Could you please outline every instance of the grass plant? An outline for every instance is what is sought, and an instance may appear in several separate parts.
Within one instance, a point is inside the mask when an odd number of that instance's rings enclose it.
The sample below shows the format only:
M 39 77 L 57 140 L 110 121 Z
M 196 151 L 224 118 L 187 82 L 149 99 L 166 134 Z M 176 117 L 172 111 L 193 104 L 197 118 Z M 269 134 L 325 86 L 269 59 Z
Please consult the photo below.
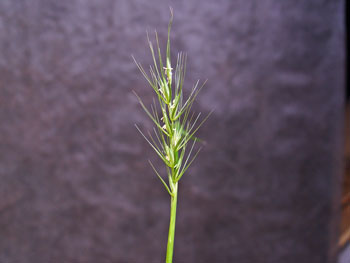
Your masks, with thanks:
M 199 92 L 206 82 L 199 86 L 199 79 L 195 84 L 186 99 L 183 88 L 186 70 L 186 65 L 187 55 L 182 52 L 178 53 L 175 68 L 174 70 L 171 63 L 170 40 L 170 34 L 173 18 L 173 10 L 170 8 L 171 17 L 168 26 L 168 35 L 166 48 L 165 61 L 162 58 L 162 53 L 160 48 L 158 35 L 155 30 L 155 36 L 156 46 L 153 45 L 147 32 L 147 38 L 153 61 L 153 65 L 149 65 L 149 73 L 146 72 L 142 65 L 133 58 L 138 68 L 148 83 L 156 94 L 156 98 L 150 108 L 147 108 L 139 96 L 134 92 L 141 106 L 153 123 L 154 127 L 152 131 L 145 133 L 135 124 L 136 128 L 150 145 L 165 165 L 166 174 L 165 178 L 161 175 L 150 160 L 149 163 L 170 196 L 170 219 L 166 257 L 166 263 L 172 263 L 173 259 L 176 215 L 179 182 L 182 177 L 196 158 L 202 147 L 195 147 L 196 143 L 200 141 L 195 135 L 198 130 L 209 116 L 211 112 L 201 120 L 201 113 L 193 113 L 192 108 L 193 104 Z

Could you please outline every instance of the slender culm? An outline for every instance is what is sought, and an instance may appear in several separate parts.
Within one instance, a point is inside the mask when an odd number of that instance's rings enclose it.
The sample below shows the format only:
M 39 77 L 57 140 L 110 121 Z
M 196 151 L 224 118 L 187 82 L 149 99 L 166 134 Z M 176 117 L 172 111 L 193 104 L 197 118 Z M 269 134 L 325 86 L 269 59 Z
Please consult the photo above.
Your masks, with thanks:
M 197 156 L 201 148 L 195 151 L 195 144 L 200 140 L 194 135 L 209 116 L 211 112 L 204 118 L 200 121 L 201 113 L 196 114 L 191 111 L 194 101 L 205 82 L 200 87 L 198 80 L 193 87 L 187 99 L 184 100 L 183 87 L 186 69 L 186 64 L 187 56 L 183 52 L 178 53 L 175 69 L 174 70 L 171 63 L 170 40 L 170 34 L 173 18 L 173 12 L 170 7 L 171 16 L 168 27 L 168 35 L 166 49 L 165 61 L 163 61 L 157 31 L 155 34 L 156 46 L 154 47 L 147 33 L 147 37 L 152 57 L 153 63 L 149 68 L 149 73 L 146 72 L 140 63 L 133 58 L 137 66 L 145 78 L 156 94 L 156 98 L 150 108 L 146 107 L 138 95 L 134 92 L 142 107 L 155 126 L 152 132 L 148 132 L 146 136 L 136 124 L 135 126 L 165 164 L 168 183 L 163 178 L 151 162 L 149 161 L 152 168 L 162 183 L 169 194 L 171 202 L 169 230 L 166 257 L 166 263 L 172 263 L 173 259 L 174 241 L 175 234 L 176 214 L 179 181 Z

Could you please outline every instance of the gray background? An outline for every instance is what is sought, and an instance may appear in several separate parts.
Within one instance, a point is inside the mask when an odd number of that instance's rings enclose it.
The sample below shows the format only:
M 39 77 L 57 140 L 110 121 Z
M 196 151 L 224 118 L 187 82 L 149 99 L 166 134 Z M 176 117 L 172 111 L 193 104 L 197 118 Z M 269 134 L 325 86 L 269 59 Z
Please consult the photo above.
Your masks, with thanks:
M 233 262 L 242 263 L 310 263 L 331 262 L 336 254 L 337 218 L 341 166 L 344 81 L 344 50 L 343 1 L 300 0 L 204 0 L 198 1 L 94 0 L 1 0 L 0 8 L 0 263 L 119 263 L 164 262 L 169 212 L 169 197 L 147 163 L 148 158 L 159 164 L 155 155 L 133 126 L 137 122 L 144 130 L 152 127 L 130 90 L 135 89 L 149 105 L 153 94 L 131 60 L 131 53 L 145 65 L 151 63 L 145 32 L 157 29 L 164 44 L 169 16 L 168 6 L 173 5 L 175 16 L 172 37 L 172 55 L 181 50 L 188 53 L 187 92 L 197 78 L 210 79 L 195 104 L 195 110 L 207 113 L 215 107 L 215 111 L 198 135 L 205 140 L 205 147 L 187 175 L 181 180 L 175 248 L 175 263 Z

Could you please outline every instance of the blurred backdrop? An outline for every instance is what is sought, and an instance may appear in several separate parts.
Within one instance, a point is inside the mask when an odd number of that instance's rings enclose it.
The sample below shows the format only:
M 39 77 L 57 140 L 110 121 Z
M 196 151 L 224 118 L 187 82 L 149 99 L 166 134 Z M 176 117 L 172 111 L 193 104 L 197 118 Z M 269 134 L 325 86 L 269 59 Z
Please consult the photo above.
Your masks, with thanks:
M 164 262 L 169 216 L 169 197 L 149 166 L 147 158 L 160 165 L 154 153 L 134 127 L 135 122 L 145 130 L 152 127 L 131 91 L 136 90 L 148 105 L 154 95 L 130 58 L 132 53 L 145 67 L 152 62 L 146 40 L 146 30 L 159 32 L 161 46 L 165 44 L 170 4 L 174 9 L 174 22 L 172 34 L 172 57 L 180 51 L 188 52 L 188 69 L 184 86 L 187 92 L 198 78 L 209 81 L 195 102 L 195 109 L 205 114 L 215 107 L 215 112 L 198 133 L 205 142 L 204 148 L 187 175 L 181 180 L 175 246 L 175 263 L 235 262 L 240 263 L 308 263 L 333 262 L 337 252 L 341 174 L 343 170 L 344 52 L 344 1 L 297 0 L 215 0 L 172 1 L 156 0 L 1 0 L 0 5 L 0 263 L 153 263 Z

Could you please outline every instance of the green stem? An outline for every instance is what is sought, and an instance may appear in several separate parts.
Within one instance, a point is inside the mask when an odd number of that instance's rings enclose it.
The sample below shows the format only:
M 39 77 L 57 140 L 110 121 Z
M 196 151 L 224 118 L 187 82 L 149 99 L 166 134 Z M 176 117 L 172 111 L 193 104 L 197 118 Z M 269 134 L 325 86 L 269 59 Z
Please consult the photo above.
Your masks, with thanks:
M 166 259 L 166 263 L 172 263 L 173 257 L 174 242 L 175 232 L 176 213 L 177 203 L 178 183 L 176 183 L 172 186 L 174 186 L 172 190 L 173 196 L 171 196 L 171 201 L 170 220 L 169 230 L 167 247 Z

